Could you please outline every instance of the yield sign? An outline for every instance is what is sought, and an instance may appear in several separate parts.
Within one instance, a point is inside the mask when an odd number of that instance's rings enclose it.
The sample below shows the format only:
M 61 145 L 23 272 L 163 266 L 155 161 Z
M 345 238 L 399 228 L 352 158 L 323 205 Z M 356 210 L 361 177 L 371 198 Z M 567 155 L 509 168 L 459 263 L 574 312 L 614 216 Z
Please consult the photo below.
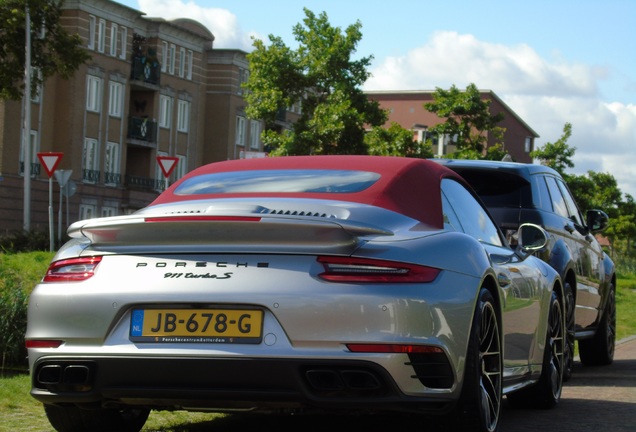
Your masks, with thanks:
M 163 156 L 157 156 L 156 158 L 160 168 L 166 178 L 168 178 L 176 166 L 179 159 L 177 157 Z
M 49 178 L 51 178 L 60 162 L 64 153 L 58 152 L 38 152 L 37 155 L 47 174 Z

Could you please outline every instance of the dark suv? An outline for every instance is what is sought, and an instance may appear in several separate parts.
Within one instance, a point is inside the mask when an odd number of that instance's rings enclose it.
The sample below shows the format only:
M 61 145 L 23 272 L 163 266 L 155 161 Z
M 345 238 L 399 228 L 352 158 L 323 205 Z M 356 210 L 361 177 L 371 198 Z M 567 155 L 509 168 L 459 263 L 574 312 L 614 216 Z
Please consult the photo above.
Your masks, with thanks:
M 566 300 L 566 322 L 568 333 L 568 342 L 566 346 L 564 375 L 566 379 L 571 375 L 575 340 L 578 340 L 581 363 L 588 365 L 603 365 L 612 363 L 614 354 L 616 317 L 615 300 L 615 290 L 616 280 L 614 263 L 602 249 L 594 235 L 606 228 L 609 220 L 606 214 L 599 210 L 588 210 L 584 217 L 578 208 L 564 180 L 555 170 L 540 165 L 489 161 L 435 159 L 457 172 L 468 181 L 484 202 L 510 242 L 514 244 L 516 231 L 521 223 L 534 223 L 540 225 L 551 234 L 549 248 L 539 256 L 559 272 L 563 280 Z

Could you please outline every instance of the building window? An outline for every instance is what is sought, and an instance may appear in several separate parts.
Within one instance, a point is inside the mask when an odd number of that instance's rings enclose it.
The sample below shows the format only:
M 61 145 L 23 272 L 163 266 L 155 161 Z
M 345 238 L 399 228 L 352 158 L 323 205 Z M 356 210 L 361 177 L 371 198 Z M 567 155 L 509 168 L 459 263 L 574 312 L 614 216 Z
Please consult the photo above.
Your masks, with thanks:
M 162 95 L 160 97 L 160 107 L 159 126 L 163 128 L 170 128 L 171 123 L 172 111 L 172 98 L 168 96 Z
M 101 98 L 101 92 L 102 82 L 101 78 L 89 75 L 87 78 L 87 87 L 86 110 L 94 112 L 100 112 Z
M 245 118 L 241 116 L 237 116 L 236 121 L 236 145 L 242 146 L 246 145 L 245 144 L 246 119 Z
M 168 67 L 168 73 L 172 75 L 174 75 L 175 71 L 175 65 L 176 47 L 174 44 L 170 44 L 169 52 Z
M 250 148 L 253 149 L 258 149 L 259 147 L 260 135 L 260 123 L 259 121 L 251 120 L 250 123 Z
M 97 38 L 98 50 L 100 53 L 104 53 L 105 49 L 105 40 L 106 26 L 106 22 L 104 19 L 100 19 L 99 22 Z
M 105 176 L 104 183 L 111 186 L 116 186 L 121 183 L 120 174 L 120 144 L 113 142 L 106 142 L 105 162 L 104 167 Z
M 192 70 L 193 66 L 193 51 L 188 49 L 187 54 L 187 66 L 186 77 L 188 80 L 192 80 L 193 72 Z
M 95 49 L 96 41 L 96 17 L 92 15 L 89 15 L 89 30 L 88 45 L 88 49 L 93 50 Z
M 114 57 L 117 55 L 118 40 L 119 32 L 118 25 L 114 23 L 111 24 L 110 45 L 110 55 Z
M 178 179 L 182 177 L 188 172 L 187 165 L 187 157 L 182 155 L 177 155 L 178 160 L 177 165 L 175 168 L 175 179 Z
M 127 51 L 127 27 L 122 26 L 121 29 L 121 41 L 120 54 L 119 58 L 124 60 L 126 59 Z
M 90 204 L 80 204 L 80 209 L 79 207 L 80 212 L 79 217 L 80 220 L 91 219 L 95 217 L 96 217 L 96 205 Z
M 532 150 L 532 137 L 528 136 L 525 138 L 524 149 L 526 153 L 530 153 Z
M 248 70 L 243 68 L 239 68 L 239 81 L 238 85 L 237 94 L 241 95 L 244 94 L 245 90 L 242 85 L 247 82 L 249 77 L 249 72 Z
M 99 148 L 97 140 L 92 138 L 85 138 L 84 144 L 82 161 L 83 177 L 83 182 L 93 184 L 99 181 L 98 160 L 98 154 Z
M 162 48 L 161 71 L 165 73 L 167 70 L 168 61 L 169 57 L 168 43 L 164 41 L 163 43 L 162 41 Z
M 31 129 L 29 138 L 30 148 L 30 157 L 31 161 L 30 168 L 31 178 L 36 177 L 39 173 L 39 160 L 37 154 L 39 151 L 39 147 L 38 132 Z M 24 140 L 21 140 L 20 161 L 20 174 L 24 176 L 24 162 L 25 160 L 24 155 L 25 151 L 24 146 Z
M 185 76 L 186 64 L 186 52 L 185 48 L 180 48 L 179 52 L 179 56 L 180 60 L 179 61 L 179 77 L 183 78 Z
M 190 102 L 182 100 L 179 100 L 178 103 L 177 126 L 177 130 L 180 132 L 188 132 L 189 128 L 189 120 Z
M 101 217 L 109 217 L 116 216 L 117 214 L 117 208 L 109 206 L 103 206 L 102 209 L 101 213 Z
M 120 118 L 122 117 L 123 95 L 123 84 L 116 82 L 110 82 L 109 87 L 109 115 L 115 117 Z

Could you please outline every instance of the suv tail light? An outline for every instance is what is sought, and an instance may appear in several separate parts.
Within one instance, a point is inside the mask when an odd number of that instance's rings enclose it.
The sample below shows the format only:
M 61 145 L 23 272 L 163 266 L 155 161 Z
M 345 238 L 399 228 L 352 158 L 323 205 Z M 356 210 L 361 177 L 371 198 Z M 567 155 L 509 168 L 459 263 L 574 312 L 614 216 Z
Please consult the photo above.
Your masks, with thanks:
M 87 280 L 94 275 L 95 270 L 102 259 L 102 256 L 94 256 L 90 257 L 86 257 L 67 259 L 54 262 L 50 265 L 44 278 L 43 277 L 43 282 L 74 282 Z
M 360 283 L 428 283 L 433 281 L 441 271 L 440 269 L 407 263 L 362 258 L 322 256 L 317 259 L 324 267 L 325 271 L 318 275 L 321 279 L 333 282 Z

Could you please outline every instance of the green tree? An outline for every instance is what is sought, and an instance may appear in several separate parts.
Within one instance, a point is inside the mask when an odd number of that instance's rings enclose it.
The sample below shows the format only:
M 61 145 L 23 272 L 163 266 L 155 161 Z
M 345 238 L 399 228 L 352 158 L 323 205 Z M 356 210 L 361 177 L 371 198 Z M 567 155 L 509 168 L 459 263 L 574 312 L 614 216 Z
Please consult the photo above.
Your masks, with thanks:
M 351 59 L 362 36 L 360 21 L 348 26 L 344 32 L 339 28 L 331 26 L 325 12 L 317 16 L 306 8 L 303 24 L 297 24 L 292 30 L 299 47 L 294 50 L 285 45 L 281 38 L 269 35 L 270 46 L 257 39 L 253 41 L 254 51 L 248 55 L 250 66 L 250 75 L 246 84 L 247 115 L 251 118 L 264 120 L 266 129 L 262 136 L 263 143 L 271 148 L 274 155 L 326 154 L 363 154 L 368 152 L 364 143 L 365 125 L 378 126 L 386 121 L 387 116 L 376 101 L 370 101 L 362 91 L 360 86 L 371 76 L 367 69 L 372 59 L 371 55 L 355 61 Z M 302 113 L 289 132 L 281 134 L 275 130 L 275 120 L 280 111 L 298 101 L 302 101 Z
M 33 70 L 39 72 L 31 74 L 31 84 L 32 94 L 36 93 L 38 88 L 48 77 L 58 74 L 64 78 L 69 77 L 91 57 L 86 50 L 81 47 L 81 40 L 78 35 L 69 35 L 60 23 L 62 1 L 48 0 L 2 0 L 0 4 L 0 99 L 21 100 L 25 88 L 24 75 L 26 56 L 26 7 L 28 3 L 31 25 L 31 65 Z
M 554 169 L 562 175 L 565 175 L 565 169 L 574 167 L 572 160 L 577 147 L 571 147 L 568 145 L 568 141 L 572 133 L 572 127 L 571 123 L 565 123 L 562 136 L 554 143 L 547 142 L 545 145 L 530 153 L 531 157 L 538 159 L 545 165 Z
M 446 118 L 445 122 L 441 123 L 429 128 L 430 132 L 440 135 L 445 134 L 451 136 L 456 139 L 457 155 L 452 157 L 466 159 L 472 159 L 479 158 L 487 145 L 488 133 L 494 134 L 498 145 L 503 137 L 503 128 L 496 125 L 504 119 L 503 113 L 490 114 L 490 101 L 482 99 L 479 90 L 471 82 L 463 92 L 454 85 L 448 90 L 437 88 L 433 95 L 433 101 L 424 104 L 424 108 L 442 118 Z
M 414 140 L 413 131 L 404 128 L 394 121 L 389 128 L 375 127 L 365 135 L 364 139 L 368 149 L 368 153 L 372 155 L 395 156 L 402 156 L 418 158 L 430 158 L 434 157 L 430 140 L 424 143 Z

